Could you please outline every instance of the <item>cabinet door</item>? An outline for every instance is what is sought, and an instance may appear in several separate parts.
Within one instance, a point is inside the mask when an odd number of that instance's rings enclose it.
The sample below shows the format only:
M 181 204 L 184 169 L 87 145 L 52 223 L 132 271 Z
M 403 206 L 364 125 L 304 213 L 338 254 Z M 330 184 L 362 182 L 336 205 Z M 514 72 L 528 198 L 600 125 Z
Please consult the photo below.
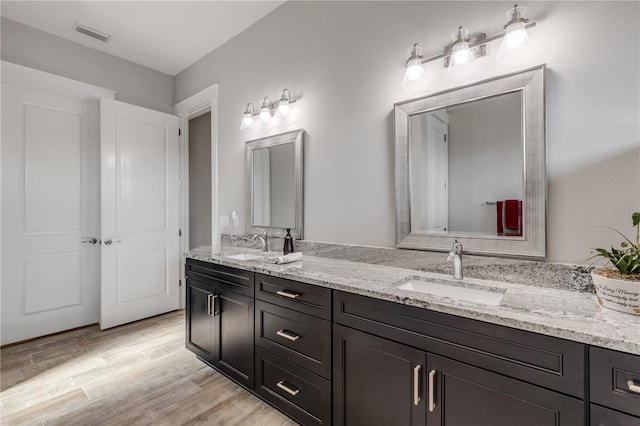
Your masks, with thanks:
M 207 284 L 191 278 L 187 279 L 186 312 L 186 347 L 204 360 L 212 363 L 214 359 L 214 323 L 212 313 L 212 304 L 213 288 Z
M 583 401 L 462 363 L 430 354 L 427 356 L 427 425 L 432 426 L 436 425 L 451 426 L 555 426 L 560 425 L 565 426 L 584 425 L 584 405 Z
M 334 365 L 333 374 L 334 394 L 334 424 L 351 426 L 366 425 L 425 425 L 424 372 L 426 354 L 419 350 L 338 325 L 334 325 Z
M 214 365 L 234 380 L 250 389 L 253 389 L 254 379 L 254 301 L 251 297 L 216 288 L 216 294 L 214 298 L 214 330 L 213 337 L 215 346 Z
M 629 415 L 593 404 L 591 404 L 590 409 L 591 416 L 590 421 L 590 426 L 640 426 L 640 418 L 631 416 Z

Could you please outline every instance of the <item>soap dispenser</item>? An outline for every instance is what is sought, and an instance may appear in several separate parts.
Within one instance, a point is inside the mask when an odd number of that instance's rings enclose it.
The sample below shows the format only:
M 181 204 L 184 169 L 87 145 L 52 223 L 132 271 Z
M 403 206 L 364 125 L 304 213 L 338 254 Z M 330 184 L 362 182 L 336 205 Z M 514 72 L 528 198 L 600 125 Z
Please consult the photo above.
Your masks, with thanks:
M 283 252 L 284 255 L 294 252 L 293 238 L 292 237 L 290 233 L 290 229 L 288 227 L 287 229 L 287 233 L 284 239 L 284 243 Z

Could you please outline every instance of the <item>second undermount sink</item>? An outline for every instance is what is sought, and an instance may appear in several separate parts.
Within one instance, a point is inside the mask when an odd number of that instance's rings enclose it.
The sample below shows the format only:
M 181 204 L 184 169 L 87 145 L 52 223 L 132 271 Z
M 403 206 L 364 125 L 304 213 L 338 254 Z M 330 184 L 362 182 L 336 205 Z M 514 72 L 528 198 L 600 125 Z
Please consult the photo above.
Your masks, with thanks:
M 410 277 L 402 282 L 397 288 L 402 290 L 442 297 L 467 301 L 485 305 L 498 306 L 501 302 L 505 294 L 506 290 L 501 288 L 476 285 L 470 284 L 463 281 L 458 283 L 448 283 L 443 280 L 431 279 L 424 277 Z
M 265 256 L 259 254 L 249 253 L 235 253 L 237 254 L 226 255 L 225 257 L 229 258 L 230 259 L 246 261 L 251 260 L 261 259 Z

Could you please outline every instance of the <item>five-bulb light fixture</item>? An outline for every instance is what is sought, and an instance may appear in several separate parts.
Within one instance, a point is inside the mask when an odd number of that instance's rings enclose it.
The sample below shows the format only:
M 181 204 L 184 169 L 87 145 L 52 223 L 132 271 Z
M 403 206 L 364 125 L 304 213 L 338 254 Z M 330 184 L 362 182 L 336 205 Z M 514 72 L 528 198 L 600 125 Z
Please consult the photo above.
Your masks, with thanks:
M 531 48 L 531 44 L 526 29 L 535 26 L 535 22 L 530 23 L 525 16 L 528 8 L 516 5 L 506 13 L 508 21 L 504 26 L 504 31 L 488 38 L 484 32 L 470 36 L 467 28 L 459 27 L 452 35 L 453 42 L 445 47 L 443 53 L 424 59 L 421 46 L 415 43 L 410 50 L 410 56 L 406 63 L 406 70 L 402 84 L 403 88 L 419 87 L 425 80 L 425 72 L 422 64 L 435 60 L 443 59 L 445 68 L 452 70 L 475 62 L 475 58 L 486 55 L 486 43 L 505 37 L 496 58 L 500 61 L 508 61 L 519 57 L 522 52 Z
M 255 112 L 253 103 L 248 103 L 244 113 L 240 128 L 241 129 L 246 129 L 252 127 L 254 123 L 254 117 L 258 115 L 261 122 L 269 122 L 274 115 L 287 116 L 290 110 L 292 104 L 297 100 L 291 99 L 291 95 L 289 89 L 284 89 L 279 101 L 276 104 L 272 103 L 270 96 L 265 97 L 258 113 Z

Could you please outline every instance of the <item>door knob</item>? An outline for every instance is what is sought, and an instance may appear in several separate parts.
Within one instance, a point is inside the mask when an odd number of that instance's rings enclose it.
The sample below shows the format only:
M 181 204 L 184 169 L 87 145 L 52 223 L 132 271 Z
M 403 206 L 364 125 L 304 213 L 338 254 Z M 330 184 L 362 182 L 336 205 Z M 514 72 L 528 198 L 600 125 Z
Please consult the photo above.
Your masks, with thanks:
M 92 238 L 86 240 L 82 240 L 81 243 L 88 243 L 92 245 L 94 245 L 98 242 L 97 238 L 92 237 Z
M 104 242 L 105 245 L 109 246 L 113 243 L 120 243 L 123 241 L 119 240 L 113 240 L 109 238 L 107 239 L 105 239 Z

